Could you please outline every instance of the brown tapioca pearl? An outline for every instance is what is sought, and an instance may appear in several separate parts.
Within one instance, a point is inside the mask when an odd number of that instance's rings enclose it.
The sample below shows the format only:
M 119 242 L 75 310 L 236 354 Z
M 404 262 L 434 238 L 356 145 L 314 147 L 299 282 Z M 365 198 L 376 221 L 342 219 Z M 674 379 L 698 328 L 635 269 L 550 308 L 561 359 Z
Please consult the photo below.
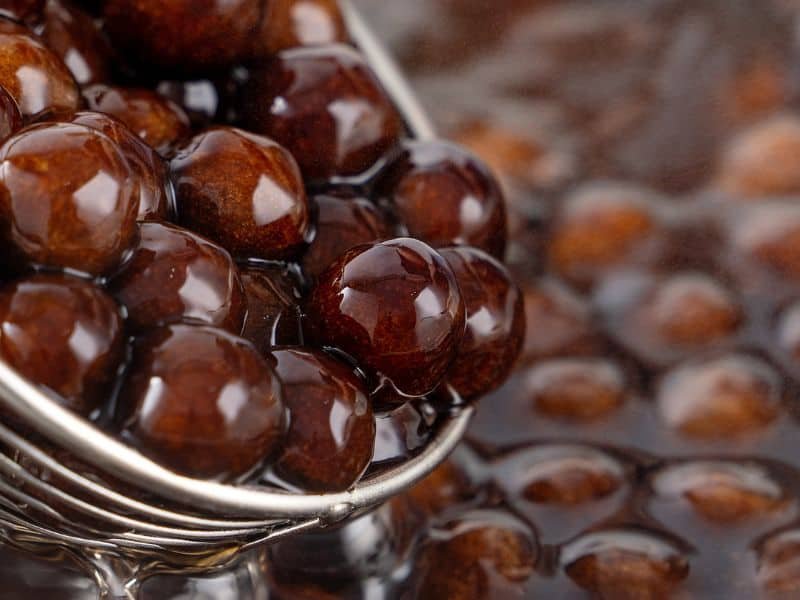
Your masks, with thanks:
M 689 574 L 690 568 L 689 562 L 683 551 L 667 538 L 646 531 L 630 529 L 626 530 L 608 530 L 585 534 L 564 547 L 561 556 L 561 562 L 566 573 L 575 583 L 598 598 L 620 600 L 666 600 Z
M 368 170 L 396 143 L 402 129 L 399 116 L 361 55 L 343 44 L 285 50 L 261 66 L 252 70 L 242 92 L 242 115 L 248 128 L 271 137 L 287 148 L 296 159 L 306 179 L 323 180 L 338 176 L 353 176 Z
M 76 7 L 67 0 L 47 0 L 43 13 L 43 20 L 37 31 L 47 46 L 57 54 L 68 68 L 79 85 L 83 86 L 105 81 L 109 78 L 111 67 L 111 48 L 91 16 Z
M 156 329 L 135 341 L 131 363 L 122 386 L 115 420 L 125 441 L 163 465 L 185 475 L 211 479 L 232 479 L 249 472 L 277 450 L 284 437 L 287 424 L 281 385 L 270 364 L 247 342 L 226 332 L 207 326 L 173 325 Z
M 0 17 L 0 84 L 15 100 L 26 123 L 50 114 L 72 113 L 80 107 L 80 95 L 77 84 L 68 69 L 57 55 L 26 27 Z
M 136 330 L 145 330 L 162 324 L 183 321 L 190 321 L 221 327 L 237 334 L 241 331 L 246 309 L 246 303 L 242 283 L 235 264 L 227 252 L 207 239 L 174 225 L 147 221 L 139 226 L 140 239 L 131 258 L 124 267 L 110 282 L 109 288 L 117 300 L 128 309 L 128 324 Z
M 655 475 L 652 485 L 660 499 L 682 498 L 689 502 L 695 512 L 704 518 L 722 524 L 735 523 L 770 514 L 785 508 L 790 501 L 785 491 L 769 475 L 764 469 L 752 464 L 714 461 L 684 463 L 666 468 Z
M 224 99 L 216 81 L 202 79 L 191 81 L 167 80 L 159 82 L 155 91 L 178 105 L 188 117 L 194 129 L 207 128 L 215 118 L 221 115 Z
M 466 309 L 466 328 L 455 359 L 447 373 L 447 381 L 464 400 L 473 400 L 499 387 L 511 371 L 521 351 L 525 330 L 525 316 L 522 295 L 505 267 L 498 261 L 484 251 L 471 247 L 444 248 L 440 252 L 452 269 L 459 286 Z
M 800 590 L 800 529 L 789 529 L 772 534 L 760 543 L 758 549 L 758 563 L 756 577 L 762 589 L 771 594 L 797 594 Z M 786 595 L 787 599 L 794 596 Z
M 375 382 L 392 386 L 402 394 L 409 396 L 424 396 L 438 387 L 455 357 L 464 332 L 465 314 L 464 303 L 453 272 L 442 257 L 424 243 L 410 238 L 400 238 L 380 243 L 358 246 L 348 251 L 333 263 L 320 277 L 308 300 L 306 308 L 308 334 L 317 344 L 335 347 L 352 356 Z
M 289 258 L 298 252 L 306 242 L 310 227 L 310 210 L 299 169 L 289 152 L 268 138 L 227 127 L 214 127 L 199 134 L 181 146 L 171 161 L 170 166 L 175 187 L 179 218 L 186 226 L 216 241 L 237 257 L 271 259 Z
M 165 2 L 158 0 L 109 0 L 104 3 L 103 12 L 106 28 L 115 46 L 124 57 L 145 67 L 163 69 L 182 75 L 223 69 L 248 56 L 255 33 L 262 19 L 262 0 L 235 0 L 222 3 L 210 0 L 172 0 Z
M 655 207 L 655 196 L 646 190 L 617 183 L 588 184 L 567 197 L 552 226 L 548 248 L 548 260 L 553 270 L 572 283 L 582 287 L 589 287 L 610 270 L 626 265 L 652 262 L 663 251 L 664 231 Z
M 162 154 L 168 153 L 176 144 L 190 133 L 190 123 L 188 118 L 178 105 L 157 93 L 146 89 L 114 87 L 101 84 L 96 84 L 83 89 L 83 96 L 90 110 L 109 114 L 119 119 L 152 148 Z
M 410 500 L 427 514 L 436 514 L 464 502 L 472 497 L 474 493 L 473 487 L 468 477 L 455 462 L 449 460 L 444 462 L 423 480 L 408 490 L 407 494 Z
M 376 428 L 376 436 L 374 453 L 372 459 L 372 466 L 392 465 L 412 457 L 426 445 L 432 434 L 435 417 L 435 411 L 431 406 L 423 402 L 407 402 L 391 410 L 378 412 L 375 416 Z M 373 407 L 377 404 L 373 401 Z
M 738 197 L 751 198 L 782 196 L 800 193 L 800 160 L 797 155 L 800 151 L 800 119 L 794 115 L 782 114 L 768 119 L 750 128 L 735 138 L 724 151 L 717 177 L 717 185 L 726 192 Z
M 619 408 L 625 401 L 628 394 L 626 378 L 624 372 L 615 364 L 606 360 L 597 358 L 565 358 L 545 361 L 530 367 L 524 375 L 524 384 L 527 396 L 536 411 L 548 417 L 573 421 L 583 421 L 596 419 L 604 416 Z
M 0 291 L 0 352 L 4 361 L 34 383 L 44 386 L 58 394 L 57 401 L 80 414 L 88 415 L 106 401 L 119 368 L 124 358 L 123 322 L 119 308 L 111 298 L 91 283 L 75 278 L 59 275 L 35 275 L 4 286 Z
M 555 279 L 544 278 L 535 282 L 523 284 L 526 330 L 522 353 L 522 361 L 529 362 L 560 355 L 573 354 L 585 354 L 599 344 L 591 324 L 592 316 L 588 306 L 568 289 Z
M 752 434 L 768 426 L 780 413 L 783 393 L 781 376 L 771 366 L 756 358 L 744 355 L 733 354 L 698 362 L 684 364 L 669 372 L 660 383 L 657 395 L 658 409 L 665 423 L 686 435 L 701 438 L 727 438 L 734 435 Z
M 127 161 L 135 178 L 138 190 L 139 204 L 137 221 L 168 220 L 174 212 L 171 185 L 168 180 L 166 163 L 153 149 L 148 146 L 121 121 L 105 113 L 83 111 L 77 113 L 72 117 L 71 122 L 98 130 L 106 135 L 116 143 Z
M 24 22 L 35 22 L 40 19 L 46 0 L 4 0 L 0 6 L 0 16 Z
M 729 88 L 723 91 L 721 95 L 722 100 L 729 105 L 730 118 L 737 124 L 751 122 L 755 118 L 774 112 L 786 101 L 791 91 L 789 69 L 783 58 L 777 54 L 767 51 L 760 55 L 756 55 L 740 67 Z
M 422 600 L 446 598 L 456 600 L 488 600 L 492 598 L 523 598 L 523 584 L 533 575 L 539 552 L 536 536 L 525 524 L 508 514 L 500 511 L 474 511 L 465 514 L 435 529 L 417 561 L 417 576 L 419 580 L 416 597 Z
M 101 132 L 76 124 L 44 124 L 28 128 L 9 138 L 0 149 L 0 243 L 7 257 L 19 257 L 22 261 L 50 267 L 69 268 L 96 276 L 106 274 L 116 268 L 135 242 L 138 199 L 130 167 L 117 145 Z
M 740 272 L 741 287 L 756 286 L 762 283 L 765 275 L 770 275 L 790 283 L 796 283 L 800 278 L 800 207 L 792 203 L 777 203 L 762 204 L 740 212 L 729 231 L 729 242 L 732 252 L 732 270 Z M 751 272 L 746 268 L 751 265 Z
M 4 88 L 0 87 L 0 141 L 3 141 L 22 128 L 23 123 L 21 114 L 15 100 L 11 96 Z
M 338 43 L 347 43 L 349 39 L 346 26 L 336 0 L 272 0 L 268 4 L 253 51 L 256 56 L 274 55 L 280 51 L 296 47 Z
M 310 199 L 317 216 L 314 237 L 304 254 L 301 263 L 305 275 L 313 280 L 345 252 L 354 246 L 388 239 L 393 236 L 393 228 L 383 214 L 368 200 L 359 196 L 345 192 L 335 191 L 331 193 L 319 194 Z
M 375 423 L 365 384 L 350 367 L 319 351 L 286 348 L 273 351 L 271 355 L 277 362 L 275 370 L 283 385 L 285 404 L 289 412 L 290 426 L 280 454 L 275 463 L 275 471 L 284 480 L 304 490 L 322 493 L 344 491 L 356 483 L 366 469 L 372 456 L 375 439 Z
M 520 451 L 502 460 L 502 464 L 495 469 L 497 482 L 503 490 L 514 496 L 520 496 L 531 503 L 549 505 L 574 506 L 602 499 L 612 495 L 625 485 L 626 473 L 624 468 L 619 462 L 603 452 L 589 447 L 558 445 L 548 445 Z
M 247 312 L 241 336 L 252 343 L 256 348 L 265 353 L 272 347 L 280 345 L 298 345 L 302 342 L 301 319 L 299 305 L 301 297 L 297 278 L 288 267 L 279 263 L 248 264 L 239 268 L 247 303 Z
M 404 144 L 401 153 L 384 169 L 377 185 L 378 195 L 406 228 L 410 235 L 437 247 L 456 245 L 467 245 L 480 248 L 501 259 L 505 252 L 507 234 L 505 201 L 499 185 L 486 165 L 463 148 L 447 142 L 437 141 L 411 141 Z

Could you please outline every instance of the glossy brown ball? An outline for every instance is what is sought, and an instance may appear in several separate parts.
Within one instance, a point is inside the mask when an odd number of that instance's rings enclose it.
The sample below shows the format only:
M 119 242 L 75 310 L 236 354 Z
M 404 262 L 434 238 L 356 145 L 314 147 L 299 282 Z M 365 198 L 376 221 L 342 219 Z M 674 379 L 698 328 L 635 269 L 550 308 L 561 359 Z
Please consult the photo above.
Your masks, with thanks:
M 797 563 L 800 558 L 800 531 L 795 526 L 788 529 L 784 529 L 770 535 L 759 543 L 757 577 L 759 585 L 770 595 L 766 597 L 790 598 L 800 592 L 800 575 L 797 568 Z
M 3 360 L 32 382 L 44 386 L 57 394 L 57 402 L 81 414 L 88 415 L 106 401 L 124 356 L 123 322 L 118 305 L 100 289 L 90 282 L 67 276 L 51 274 L 33 275 L 0 288 L 0 350 Z
M 47 46 L 57 54 L 68 68 L 79 85 L 83 86 L 108 80 L 111 70 L 111 49 L 106 39 L 91 16 L 65 0 L 47 0 L 42 16 L 42 24 L 36 29 Z
M 39 265 L 74 269 L 94 275 L 104 275 L 116 268 L 135 242 L 138 196 L 129 165 L 119 148 L 110 138 L 95 129 L 75 124 L 43 124 L 28 128 L 7 140 L 0 149 L 0 244 L 7 256 L 21 257 L 25 261 Z
M 150 68 L 164 69 L 183 75 L 225 68 L 248 56 L 258 27 L 261 23 L 263 2 L 259 0 L 235 0 L 223 2 L 212 0 L 107 0 L 103 8 L 106 28 L 118 50 L 132 62 L 141 63 Z
M 247 303 L 246 316 L 241 336 L 252 343 L 260 352 L 267 353 L 273 346 L 300 345 L 302 341 L 302 331 L 300 307 L 301 294 L 297 276 L 290 268 L 279 263 L 248 264 L 239 268 Z
M 345 22 L 336 0 L 269 0 L 260 32 L 255 43 L 254 53 L 258 56 L 272 55 L 282 50 L 298 47 L 337 43 L 347 43 L 349 39 Z
M 276 473 L 285 481 L 304 490 L 316 492 L 329 492 L 344 491 L 357 482 L 369 464 L 375 440 L 375 423 L 365 384 L 350 367 L 319 351 L 300 349 L 281 349 L 270 353 L 277 361 L 276 372 L 283 385 L 284 401 L 290 416 L 290 427 L 280 455 L 275 464 Z
M 451 143 L 439 141 L 412 141 L 404 144 L 402 153 L 384 170 L 378 185 L 379 194 L 412 236 L 422 240 L 435 247 L 466 245 L 477 247 L 502 260 L 505 250 L 507 233 L 505 201 L 500 186 L 486 165 L 466 150 Z
M 198 322 L 223 328 L 237 334 L 241 331 L 246 309 L 243 287 L 236 265 L 226 251 L 203 237 L 171 224 L 149 222 L 140 224 L 140 240 L 131 258 L 110 283 L 110 289 L 119 302 L 128 309 L 128 324 L 139 330 L 180 321 Z
M 299 164 L 305 178 L 312 180 L 322 180 L 337 176 L 358 175 L 371 167 L 396 143 L 401 131 L 400 118 L 364 59 L 354 49 L 341 45 L 329 45 L 283 51 L 253 72 L 242 93 L 244 121 L 251 130 L 268 135 L 290 150 Z
M 238 258 L 280 259 L 292 257 L 305 244 L 310 225 L 310 211 L 302 179 L 296 163 L 288 151 L 268 138 L 227 127 L 214 127 L 201 133 L 185 143 L 171 161 L 172 177 L 175 185 L 178 214 L 183 224 L 217 242 Z
M 466 310 L 466 328 L 455 360 L 448 371 L 447 382 L 466 400 L 475 399 L 494 390 L 503 383 L 514 366 L 522 348 L 525 331 L 525 315 L 522 294 L 503 265 L 484 251 L 469 247 L 440 249 L 441 254 L 451 267 L 458 283 Z
M 212 479 L 231 479 L 248 473 L 276 451 L 285 434 L 286 418 L 280 383 L 271 366 L 248 342 L 223 331 L 205 326 L 173 325 L 157 329 L 136 340 L 130 367 L 120 393 L 116 420 L 125 441 L 166 467 L 188 476 Z
M 439 385 L 456 355 L 465 327 L 465 307 L 455 277 L 444 259 L 423 242 L 408 238 L 401 238 L 371 245 L 359 246 L 348 251 L 321 275 L 307 305 L 308 331 L 317 343 L 335 347 L 355 358 L 360 366 L 371 376 L 376 387 L 389 383 L 399 392 L 408 396 L 421 396 L 431 392 Z
M 3 141 L 22 128 L 23 124 L 22 117 L 16 102 L 4 88 L 0 87 L 0 141 Z
M 379 241 L 393 237 L 393 229 L 383 215 L 371 202 L 357 195 L 343 193 L 337 194 L 320 194 L 312 198 L 312 205 L 316 210 L 317 220 L 314 238 L 304 254 L 301 263 L 305 275 L 314 280 L 329 266 L 346 251 L 355 246 Z
M 176 144 L 190 133 L 190 123 L 188 117 L 178 105 L 157 93 L 147 89 L 114 87 L 101 84 L 97 84 L 83 89 L 83 96 L 89 109 L 112 115 L 124 123 L 149 146 L 160 153 L 165 154 L 172 150 Z
M 11 21 L 0 18 L 0 84 L 15 100 L 25 121 L 29 122 L 51 114 L 61 114 L 74 112 L 79 108 L 81 99 L 77 84 L 72 75 L 61 59 L 27 28 Z
M 137 218 L 140 221 L 155 220 L 168 220 L 174 211 L 173 195 L 167 172 L 167 166 L 163 159 L 137 136 L 121 121 L 107 114 L 89 111 L 76 113 L 70 121 L 100 131 L 115 142 L 125 157 L 133 174 L 133 178 L 138 189 L 139 207 Z

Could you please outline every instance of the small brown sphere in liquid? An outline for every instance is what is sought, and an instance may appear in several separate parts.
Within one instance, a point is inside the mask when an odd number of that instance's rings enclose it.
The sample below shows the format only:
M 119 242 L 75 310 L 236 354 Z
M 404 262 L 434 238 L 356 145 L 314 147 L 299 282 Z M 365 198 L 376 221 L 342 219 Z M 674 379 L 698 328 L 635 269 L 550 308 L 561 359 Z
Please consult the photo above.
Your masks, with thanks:
M 44 124 L 25 129 L 7 140 L 0 149 L 0 243 L 8 256 L 18 256 L 31 263 L 51 267 L 68 268 L 94 275 L 104 275 L 116 268 L 135 242 L 138 197 L 129 165 L 119 148 L 112 140 L 99 131 L 77 124 Z
M 44 386 L 57 394 L 57 401 L 80 414 L 88 415 L 106 401 L 124 356 L 123 322 L 118 306 L 107 294 L 90 282 L 63 275 L 39 274 L 6 285 L 0 291 L 0 350 L 3 360 L 32 382 Z
M 270 136 L 290 151 L 297 161 L 306 179 L 323 180 L 338 176 L 354 176 L 366 171 L 394 146 L 401 132 L 401 122 L 399 116 L 364 59 L 353 49 L 343 45 L 327 45 L 283 51 L 260 67 L 253 70 L 242 94 L 244 120 L 249 129 Z
M 475 246 L 502 260 L 505 251 L 507 234 L 505 201 L 498 183 L 488 168 L 479 159 L 460 147 L 450 143 L 438 141 L 412 141 L 404 144 L 402 153 L 383 171 L 378 187 L 379 194 L 411 235 L 435 247 L 458 245 Z
M 384 240 L 392 237 L 393 229 L 378 209 L 369 201 L 359 196 L 346 193 L 318 194 L 310 199 L 316 211 L 317 218 L 315 235 L 304 254 L 301 263 L 305 275 L 314 280 L 340 256 L 354 246 Z
M 162 154 L 168 153 L 176 144 L 190 133 L 190 122 L 185 113 L 173 102 L 155 92 L 146 89 L 114 87 L 98 84 L 83 89 L 83 95 L 90 110 L 112 115 L 124 123 L 149 146 Z
M 731 268 L 742 280 L 741 287 L 768 287 L 775 279 L 780 285 L 800 283 L 800 206 L 793 202 L 781 203 L 776 202 L 759 204 L 741 212 L 731 229 L 729 241 L 732 251 Z M 765 275 L 773 277 L 764 283 Z
M 30 122 L 51 114 L 73 113 L 80 107 L 80 94 L 76 83 L 71 73 L 58 56 L 48 48 L 27 28 L 6 19 L 0 18 L 0 84 L 16 101 L 25 122 Z
M 286 420 L 280 383 L 271 366 L 248 342 L 217 329 L 205 326 L 173 325 L 155 330 L 136 340 L 131 363 L 121 390 L 116 420 L 125 441 L 166 467 L 188 476 L 212 479 L 232 479 L 250 472 L 277 449 L 284 436 Z
M 258 56 L 272 55 L 282 50 L 299 47 L 338 43 L 347 43 L 349 39 L 345 22 L 336 0 L 269 0 L 261 29 L 255 44 L 254 53 Z
M 23 124 L 22 117 L 16 102 L 4 88 L 0 87 L 0 141 L 3 141 L 22 128 Z
M 287 267 L 279 263 L 248 264 L 239 268 L 247 303 L 247 312 L 241 336 L 251 342 L 260 352 L 267 353 L 273 346 L 300 345 L 302 340 L 301 317 L 299 305 L 301 296 L 296 275 Z
M 319 344 L 332 346 L 350 354 L 377 384 L 385 377 L 399 393 L 409 396 L 421 396 L 431 392 L 440 384 L 456 354 L 464 331 L 465 313 L 464 304 L 454 275 L 444 259 L 423 242 L 408 238 L 400 238 L 385 242 L 353 248 L 347 252 L 322 274 L 307 303 L 307 314 L 310 337 Z
M 375 423 L 364 382 L 356 375 L 352 368 L 319 351 L 300 349 L 280 349 L 271 353 L 277 362 L 276 372 L 283 385 L 284 401 L 290 416 L 290 426 L 282 451 L 275 464 L 276 473 L 284 480 L 304 490 L 316 492 L 329 492 L 344 491 L 357 482 L 369 464 L 375 440 Z
M 171 171 L 175 187 L 179 218 L 184 225 L 216 241 L 235 256 L 268 259 L 283 259 L 292 257 L 305 244 L 310 225 L 309 205 L 298 167 L 289 152 L 268 138 L 227 127 L 214 127 L 199 134 L 184 144 L 171 161 Z
M 466 400 L 475 399 L 494 390 L 502 384 L 512 369 L 521 351 L 525 329 L 524 308 L 521 292 L 504 266 L 484 251 L 469 247 L 443 248 L 440 252 L 452 269 L 458 283 L 466 309 L 466 329 L 458 350 L 457 356 L 447 373 L 447 382 Z
M 781 411 L 782 393 L 781 375 L 767 364 L 757 359 L 743 355 L 727 355 L 722 357 L 681 366 L 668 373 L 661 383 L 657 395 L 658 408 L 665 423 L 687 435 L 702 438 L 725 438 L 733 435 L 752 434 L 764 428 L 777 418 Z
M 128 308 L 128 324 L 140 331 L 167 323 L 182 321 L 198 322 L 223 328 L 237 334 L 241 331 L 246 309 L 243 287 L 236 265 L 225 250 L 198 235 L 171 224 L 149 222 L 140 224 L 140 240 L 131 257 L 120 273 L 111 280 L 110 289 L 119 302 Z
M 603 359 L 595 359 L 566 358 L 546 361 L 531 367 L 524 375 L 527 394 L 538 413 L 554 418 L 575 421 L 587 421 L 605 416 L 617 409 L 624 403 L 628 394 L 625 375 L 619 367 Z
M 758 552 L 757 578 L 762 589 L 778 598 L 793 598 L 800 592 L 800 572 L 798 572 L 797 564 L 800 559 L 800 530 L 793 528 L 772 534 L 761 542 Z

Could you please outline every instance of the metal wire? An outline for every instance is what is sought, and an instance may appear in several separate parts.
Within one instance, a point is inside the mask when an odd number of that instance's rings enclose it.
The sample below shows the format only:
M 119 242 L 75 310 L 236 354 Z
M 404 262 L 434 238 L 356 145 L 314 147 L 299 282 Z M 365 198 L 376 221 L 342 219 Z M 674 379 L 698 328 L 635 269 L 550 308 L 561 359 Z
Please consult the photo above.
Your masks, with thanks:
M 176 562 L 214 555 L 229 556 L 231 547 L 238 551 L 345 519 L 352 514 L 374 507 L 416 483 L 442 462 L 461 440 L 474 411 L 468 407 L 446 418 L 421 454 L 376 476 L 361 481 L 350 491 L 331 494 L 296 494 L 259 487 L 242 487 L 192 479 L 170 472 L 65 409 L 0 360 L 0 404 L 48 441 L 45 446 L 37 445 L 0 423 L 0 529 L 7 539 L 23 544 L 46 543 L 125 553 L 158 554 L 160 560 L 170 555 Z M 353 39 L 361 49 L 404 118 L 410 134 L 418 139 L 435 137 L 433 126 L 398 68 L 349 1 L 340 3 Z M 55 446 L 105 474 L 112 481 L 125 482 L 124 490 L 77 473 L 51 454 Z

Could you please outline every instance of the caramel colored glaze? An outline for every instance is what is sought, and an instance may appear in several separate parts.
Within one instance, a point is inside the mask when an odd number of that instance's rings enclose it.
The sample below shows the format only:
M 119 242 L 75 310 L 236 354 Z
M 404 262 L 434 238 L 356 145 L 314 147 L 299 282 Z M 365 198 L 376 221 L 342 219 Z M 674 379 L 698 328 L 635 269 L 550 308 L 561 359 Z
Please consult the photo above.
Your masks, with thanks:
M 336 0 L 269 0 L 260 31 L 254 45 L 254 54 L 261 57 L 275 54 L 283 50 L 304 46 L 311 46 L 336 43 L 345 43 L 349 41 L 345 23 Z
M 310 210 L 299 169 L 289 152 L 268 138 L 232 128 L 216 127 L 198 134 L 179 149 L 171 161 L 171 170 L 176 192 L 177 207 L 180 220 L 184 225 L 214 240 L 235 256 L 268 259 L 286 259 L 296 254 L 305 244 L 310 225 Z
M 5 285 L 0 291 L 0 353 L 6 362 L 31 381 L 54 392 L 59 403 L 83 415 L 88 415 L 106 402 L 124 357 L 123 321 L 117 304 L 100 289 L 91 283 L 64 275 L 39 274 Z
M 314 196 L 311 201 L 316 214 L 316 226 L 313 240 L 303 255 L 301 265 L 305 275 L 314 280 L 329 266 L 346 251 L 355 246 L 384 240 L 393 237 L 393 229 L 384 216 L 371 202 L 357 195 L 335 190 L 325 193 Z
M 95 111 L 109 114 L 119 119 L 152 148 L 162 154 L 168 154 L 177 143 L 190 133 L 189 119 L 178 105 L 157 93 L 147 89 L 114 87 L 101 84 L 96 84 L 83 89 L 83 96 L 89 109 Z
M 102 113 L 85 111 L 76 113 L 71 122 L 101 131 L 115 142 L 125 157 L 133 173 L 138 188 L 139 206 L 137 221 L 168 220 L 173 213 L 171 185 L 168 180 L 166 163 L 157 153 L 143 142 L 123 123 L 114 117 Z
M 256 263 L 240 267 L 240 274 L 247 302 L 247 312 L 241 336 L 252 343 L 260 352 L 267 353 L 273 346 L 300 345 L 302 341 L 301 318 L 299 307 L 300 295 L 299 286 L 296 275 L 286 266 L 279 263 Z
M 290 426 L 281 454 L 277 459 L 274 468 L 281 479 L 304 490 L 315 492 L 344 491 L 357 482 L 366 469 L 372 456 L 375 437 L 375 423 L 364 382 L 355 374 L 352 368 L 318 351 L 286 348 L 275 350 L 271 354 L 277 362 L 276 372 L 283 385 L 284 401 L 290 416 Z
M 375 388 L 389 385 L 406 396 L 421 396 L 431 392 L 441 383 L 458 350 L 458 346 L 464 332 L 465 308 L 455 277 L 444 259 L 423 242 L 408 238 L 401 238 L 380 243 L 353 248 L 338 259 L 321 276 L 306 305 L 308 333 L 316 343 L 337 348 L 352 356 L 369 375 Z
M 217 326 L 236 334 L 241 332 L 246 310 L 244 291 L 237 267 L 226 251 L 203 237 L 174 225 L 155 222 L 147 222 L 140 225 L 140 241 L 126 265 L 111 281 L 110 290 L 120 303 L 128 309 L 128 325 L 138 331 L 168 323 L 187 321 Z
M 91 16 L 77 8 L 67 0 L 47 0 L 42 16 L 42 24 L 36 29 L 46 45 L 57 54 L 68 68 L 79 85 L 84 86 L 109 80 L 111 68 L 111 48 Z
M 504 197 L 498 183 L 486 165 L 479 159 L 460 147 L 450 143 L 438 141 L 413 141 L 404 143 L 402 152 L 385 169 L 378 184 L 378 194 L 407 229 L 409 234 L 436 247 L 455 245 L 467 245 L 479 248 L 502 260 L 506 246 L 506 213 Z
M 178 324 L 156 329 L 135 341 L 132 360 L 122 387 L 117 407 L 116 422 L 125 441 L 145 454 L 179 473 L 193 477 L 230 480 L 248 473 L 277 450 L 285 434 L 286 419 L 281 385 L 270 364 L 247 342 L 224 331 L 209 327 Z
M 250 73 L 250 78 L 242 91 L 242 109 L 244 121 L 248 128 L 271 137 L 288 149 L 296 159 L 305 179 L 323 180 L 338 176 L 354 176 L 366 171 L 397 143 L 401 130 L 400 118 L 362 57 L 353 49 L 343 45 L 328 45 L 283 51 Z
M 0 86 L 0 141 L 3 141 L 22 128 L 22 117 L 15 101 L 5 89 Z
M 79 108 L 81 100 L 78 87 L 72 75 L 59 57 L 27 28 L 8 20 L 0 18 L 0 85 L 14 98 L 26 123 L 36 120 L 48 115 L 74 112 Z
M 131 169 L 119 148 L 109 137 L 94 129 L 80 125 L 59 123 L 32 126 L 9 138 L 0 149 L 0 241 L 7 258 L 12 256 L 37 265 L 72 269 L 94 275 L 104 275 L 116 268 L 135 242 L 138 199 Z
M 223 69 L 248 56 L 254 36 L 262 18 L 262 0 L 236 0 L 224 2 L 207 0 L 107 0 L 103 7 L 106 30 L 120 54 L 132 62 L 152 70 L 156 68 L 184 75 Z
M 4 0 L 0 6 L 0 16 L 7 17 L 18 21 L 29 22 L 33 22 L 37 21 L 44 7 L 46 0 Z

